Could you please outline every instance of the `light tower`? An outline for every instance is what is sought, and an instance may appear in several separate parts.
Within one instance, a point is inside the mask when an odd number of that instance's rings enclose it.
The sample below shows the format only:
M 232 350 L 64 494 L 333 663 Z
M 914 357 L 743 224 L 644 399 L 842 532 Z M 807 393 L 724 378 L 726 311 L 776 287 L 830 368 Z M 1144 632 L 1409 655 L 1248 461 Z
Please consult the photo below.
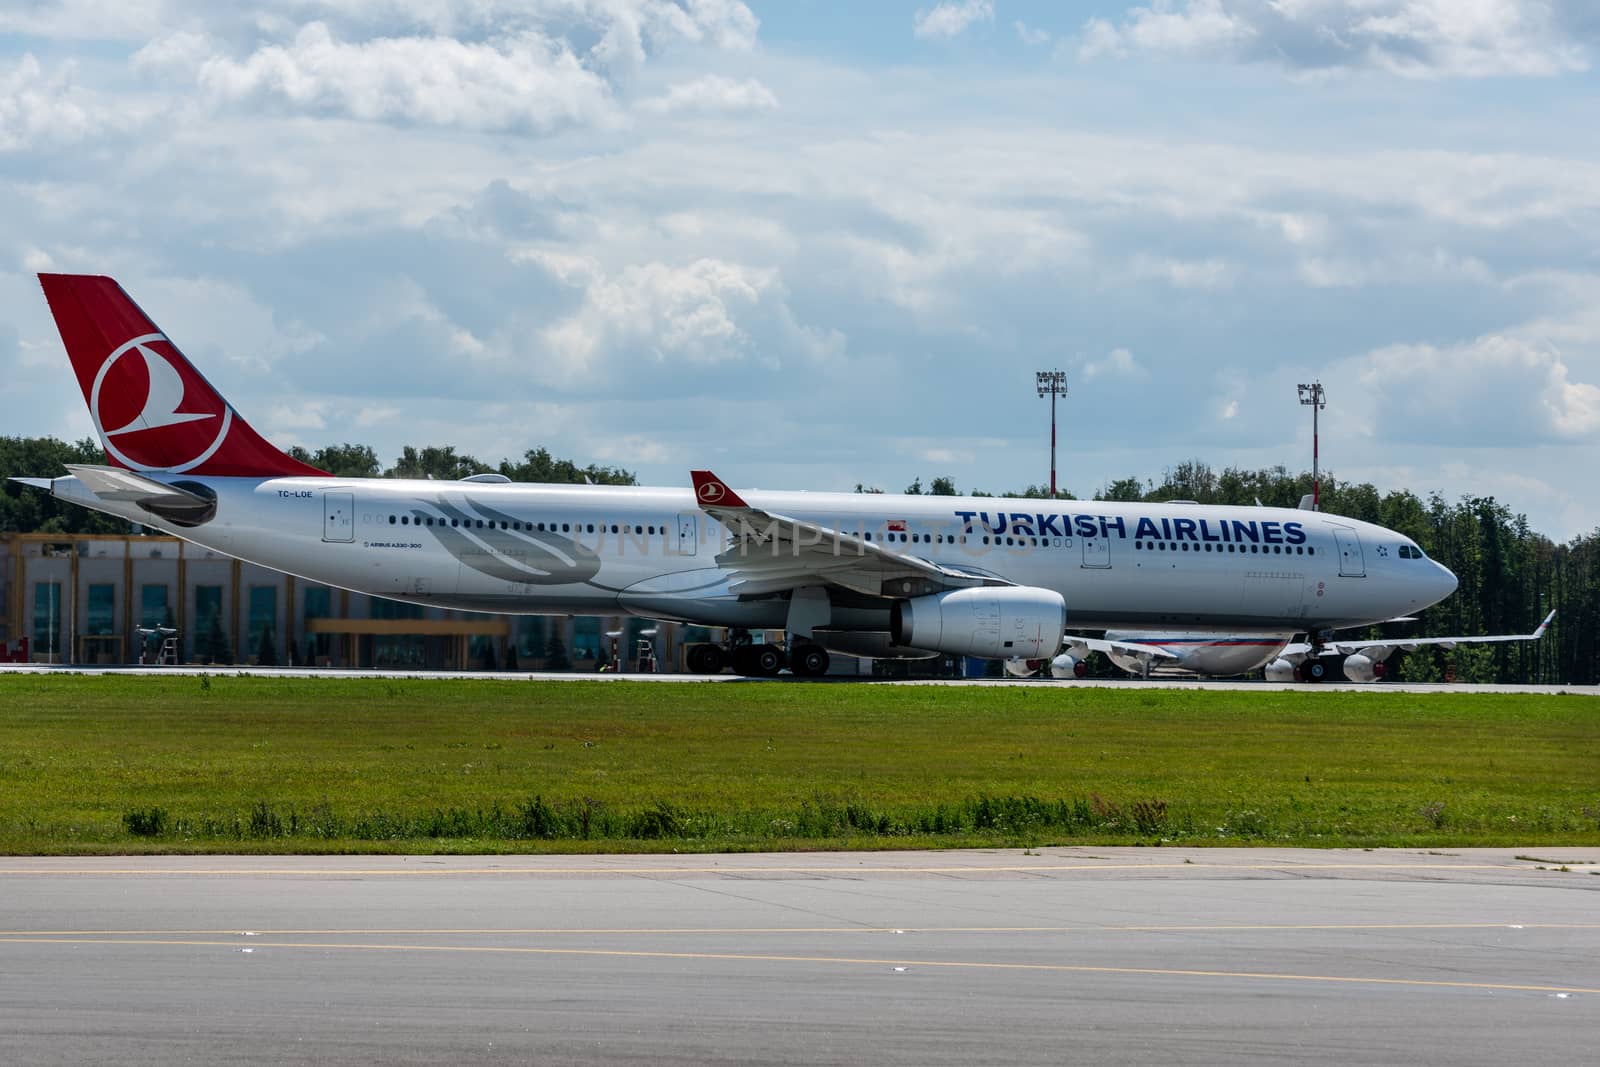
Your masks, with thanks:
M 1056 401 L 1058 396 L 1064 396 L 1068 393 L 1065 371 L 1036 371 L 1036 383 L 1038 395 L 1041 399 L 1048 395 L 1051 400 L 1050 489 L 1050 495 L 1053 500 L 1057 497 L 1056 459 Z
M 1313 410 L 1313 484 L 1312 511 L 1320 510 L 1319 438 L 1318 433 L 1318 412 L 1325 407 L 1325 392 L 1318 379 L 1312 383 L 1296 385 L 1301 405 L 1311 406 Z

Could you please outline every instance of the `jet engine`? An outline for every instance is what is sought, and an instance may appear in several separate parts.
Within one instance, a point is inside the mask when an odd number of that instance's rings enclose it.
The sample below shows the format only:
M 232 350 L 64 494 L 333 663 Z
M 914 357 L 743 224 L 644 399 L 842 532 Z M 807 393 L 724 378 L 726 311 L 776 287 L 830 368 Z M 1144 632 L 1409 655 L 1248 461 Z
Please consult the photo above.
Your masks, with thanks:
M 1295 664 L 1284 658 L 1277 658 L 1265 665 L 1264 672 L 1266 680 L 1272 682 L 1291 682 L 1296 680 L 1296 671 Z
M 1086 664 L 1066 652 L 1052 659 L 1050 666 L 1050 673 L 1053 678 L 1059 679 L 1082 678 L 1088 675 L 1088 669 Z
M 1352 654 L 1344 660 L 1343 669 L 1347 678 L 1354 682 L 1372 682 L 1380 679 L 1385 675 L 1386 665 L 1381 661 L 1375 661 L 1365 654 Z
M 1066 618 L 1065 600 L 1058 592 L 1035 587 L 985 587 L 955 590 L 894 603 L 891 614 L 891 634 L 895 644 L 994 659 L 1051 659 L 1062 645 Z
M 1035 677 L 1045 662 L 1039 660 L 1017 659 L 1009 659 L 1004 662 L 1004 670 L 1007 675 L 1018 678 L 1028 678 Z

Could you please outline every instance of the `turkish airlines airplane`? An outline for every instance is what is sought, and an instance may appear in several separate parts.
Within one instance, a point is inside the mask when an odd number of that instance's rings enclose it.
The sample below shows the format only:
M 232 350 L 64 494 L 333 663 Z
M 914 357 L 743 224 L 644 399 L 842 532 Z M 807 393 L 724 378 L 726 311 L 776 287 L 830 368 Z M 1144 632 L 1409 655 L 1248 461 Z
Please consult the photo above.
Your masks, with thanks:
M 1165 627 L 1267 635 L 1368 625 L 1422 609 L 1453 593 L 1457 579 L 1402 535 L 1366 522 L 1290 509 L 735 490 L 709 471 L 692 471 L 692 488 L 514 484 L 495 474 L 453 482 L 333 477 L 285 455 L 250 427 L 111 278 L 43 273 L 42 286 L 106 455 L 106 465 L 74 465 L 66 477 L 24 480 L 58 497 L 160 530 L 217 551 L 320 583 L 403 601 L 452 608 L 515 614 L 628 614 L 706 626 L 786 631 L 789 645 L 695 645 L 690 665 L 696 672 L 720 672 L 730 651 L 740 673 L 819 675 L 828 668 L 828 650 L 865 656 L 917 658 L 946 653 L 1000 659 L 1052 659 L 1062 650 L 1065 628 Z
M 1328 640 L 1318 644 L 1294 640 L 1297 634 L 1265 635 L 1234 635 L 1137 630 L 1107 631 L 1102 640 L 1069 634 L 1065 639 L 1065 650 L 1048 665 L 1054 678 L 1084 677 L 1083 661 L 1090 651 L 1100 651 L 1126 672 L 1143 676 L 1162 669 L 1214 677 L 1232 677 L 1263 667 L 1267 681 L 1324 681 L 1327 667 L 1317 657 L 1323 655 L 1344 655 L 1343 673 L 1352 682 L 1372 682 L 1385 677 L 1387 659 L 1396 651 L 1414 651 L 1423 646 L 1437 646 L 1449 650 L 1461 644 L 1520 642 L 1540 640 L 1556 614 L 1553 609 L 1535 630 L 1529 634 L 1407 638 L 1403 637 L 1352 641 Z M 1007 663 L 1013 674 L 1023 669 Z

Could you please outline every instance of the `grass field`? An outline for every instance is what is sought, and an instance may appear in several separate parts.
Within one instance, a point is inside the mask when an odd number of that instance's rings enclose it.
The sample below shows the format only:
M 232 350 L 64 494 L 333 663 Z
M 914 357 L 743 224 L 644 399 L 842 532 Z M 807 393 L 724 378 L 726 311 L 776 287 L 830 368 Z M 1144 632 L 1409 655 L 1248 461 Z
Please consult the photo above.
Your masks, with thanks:
M 434 851 L 649 851 L 1125 843 L 1472 846 L 1600 843 L 1600 701 L 1582 697 L 1031 688 L 936 688 L 824 684 L 683 684 L 272 679 L 234 676 L 149 678 L 0 676 L 0 851 L 11 853 Z

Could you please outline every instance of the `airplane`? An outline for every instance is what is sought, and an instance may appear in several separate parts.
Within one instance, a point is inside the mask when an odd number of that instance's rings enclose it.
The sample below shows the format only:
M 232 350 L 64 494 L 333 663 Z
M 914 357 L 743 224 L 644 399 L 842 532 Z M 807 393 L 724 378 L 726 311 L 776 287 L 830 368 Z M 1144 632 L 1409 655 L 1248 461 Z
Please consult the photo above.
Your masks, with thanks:
M 1496 643 L 1540 640 L 1556 614 L 1554 610 L 1529 634 L 1440 637 L 1404 637 L 1352 640 L 1295 641 L 1296 634 L 1248 635 L 1146 630 L 1107 631 L 1102 640 L 1069 634 L 1064 638 L 1065 650 L 1049 663 L 1049 675 L 1056 678 L 1084 677 L 1087 672 L 1084 660 L 1091 651 L 1099 651 L 1127 673 L 1147 677 L 1153 669 L 1171 670 L 1212 677 L 1233 677 L 1261 668 L 1269 682 L 1320 682 L 1327 678 L 1327 665 L 1318 657 L 1344 655 L 1343 673 L 1352 682 L 1373 682 L 1386 676 L 1386 660 L 1396 651 L 1414 651 L 1423 646 L 1437 646 L 1449 650 L 1461 644 Z M 1041 667 L 1008 660 L 1007 671 L 1018 676 L 1032 675 Z M 1408 622 L 1414 619 L 1394 619 L 1390 622 Z
M 632 487 L 518 484 L 492 473 L 451 481 L 335 477 L 284 454 L 250 426 L 111 277 L 41 273 L 39 279 L 108 461 L 102 465 L 71 465 L 65 477 L 17 479 L 53 495 L 306 580 L 415 604 L 509 614 L 621 614 L 730 629 L 731 643 L 692 646 L 690 670 L 758 675 L 826 673 L 830 652 L 894 659 L 955 655 L 1052 660 L 1061 652 L 1067 625 L 1089 629 L 1154 627 L 1265 635 L 1371 625 L 1434 604 L 1456 590 L 1456 577 L 1401 534 L 1363 521 L 1296 509 L 747 490 L 737 491 L 707 469 L 692 471 L 690 487 Z M 784 644 L 752 642 L 753 630 L 784 631 Z

